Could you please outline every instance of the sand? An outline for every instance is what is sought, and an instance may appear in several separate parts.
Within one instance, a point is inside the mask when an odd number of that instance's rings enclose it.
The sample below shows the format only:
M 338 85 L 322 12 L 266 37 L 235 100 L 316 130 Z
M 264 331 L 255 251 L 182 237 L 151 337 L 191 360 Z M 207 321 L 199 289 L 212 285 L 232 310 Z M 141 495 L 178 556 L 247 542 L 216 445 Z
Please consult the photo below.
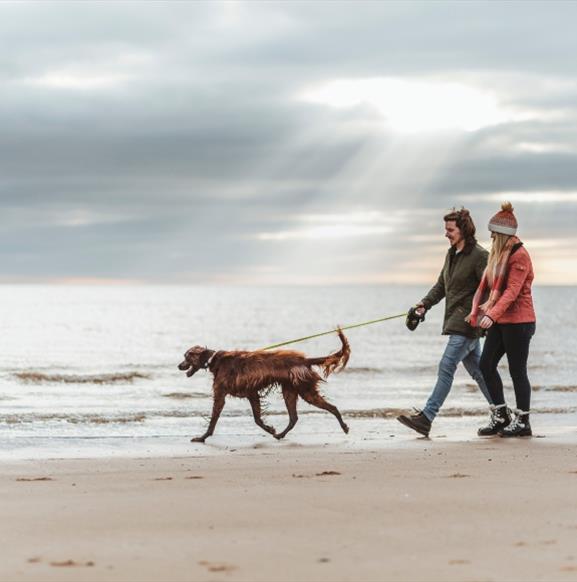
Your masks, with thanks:
M 192 447 L 190 456 L 175 458 L 47 460 L 1 462 L 0 489 L 1 581 L 315 581 L 451 580 L 458 581 L 577 580 L 577 434 L 559 439 L 472 439 L 462 442 L 420 439 L 355 450 L 332 444 L 326 446 L 273 443 L 265 447 L 230 449 L 207 455 L 200 445 Z

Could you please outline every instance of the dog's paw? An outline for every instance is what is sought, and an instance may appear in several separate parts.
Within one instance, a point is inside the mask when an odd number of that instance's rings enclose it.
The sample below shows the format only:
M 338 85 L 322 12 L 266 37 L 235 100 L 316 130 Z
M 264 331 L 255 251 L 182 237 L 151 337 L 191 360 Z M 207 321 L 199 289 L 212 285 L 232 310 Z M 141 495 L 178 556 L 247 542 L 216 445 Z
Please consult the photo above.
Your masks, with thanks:
M 194 437 L 196 438 L 192 438 L 190 442 L 197 443 L 204 443 L 206 439 L 206 437 Z
M 279 434 L 273 434 L 274 438 L 278 440 L 279 440 L 283 439 L 285 435 L 281 433 Z
M 349 429 L 348 424 L 347 426 L 346 424 L 342 426 L 344 432 L 347 434 L 349 433 Z

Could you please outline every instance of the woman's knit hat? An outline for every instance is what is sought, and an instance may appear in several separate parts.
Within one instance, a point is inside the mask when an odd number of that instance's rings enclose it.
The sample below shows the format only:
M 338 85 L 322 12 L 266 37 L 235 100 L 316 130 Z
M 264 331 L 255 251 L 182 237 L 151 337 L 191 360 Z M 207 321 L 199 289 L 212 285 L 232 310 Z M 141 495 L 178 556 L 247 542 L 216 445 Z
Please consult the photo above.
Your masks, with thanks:
M 515 235 L 517 230 L 518 224 L 513 212 L 513 208 L 511 202 L 504 202 L 501 207 L 501 211 L 497 212 L 490 220 L 488 227 L 490 231 L 507 235 Z

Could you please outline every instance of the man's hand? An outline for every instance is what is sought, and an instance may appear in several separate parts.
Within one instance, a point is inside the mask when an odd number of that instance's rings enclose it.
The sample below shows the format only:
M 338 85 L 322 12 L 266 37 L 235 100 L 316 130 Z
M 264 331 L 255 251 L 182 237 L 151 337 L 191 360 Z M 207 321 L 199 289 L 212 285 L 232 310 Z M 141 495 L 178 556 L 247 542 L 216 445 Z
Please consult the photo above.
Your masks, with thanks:
M 480 325 L 481 329 L 489 329 L 494 323 L 494 321 L 489 317 L 485 315 L 481 320 Z
M 406 315 L 405 324 L 410 331 L 414 331 L 418 327 L 419 323 L 425 320 L 425 316 L 426 310 L 422 303 L 418 303 L 409 309 Z

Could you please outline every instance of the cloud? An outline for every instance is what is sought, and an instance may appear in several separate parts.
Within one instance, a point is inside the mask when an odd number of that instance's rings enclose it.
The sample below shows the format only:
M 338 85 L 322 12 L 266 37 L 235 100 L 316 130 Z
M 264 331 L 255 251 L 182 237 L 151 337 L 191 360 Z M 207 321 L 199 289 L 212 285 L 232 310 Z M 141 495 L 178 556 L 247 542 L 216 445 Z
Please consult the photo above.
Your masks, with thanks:
M 51 71 L 36 77 L 22 79 L 22 83 L 43 87 L 59 89 L 81 90 L 110 89 L 115 87 L 131 78 L 126 75 L 111 74 L 101 75 L 87 74 L 83 72 L 78 72 L 72 73 L 65 71 Z
M 577 204 L 577 192 L 551 191 L 540 191 L 518 192 L 503 191 L 503 192 L 484 194 L 467 194 L 462 197 L 468 201 L 489 201 L 500 202 L 507 200 L 519 204 L 523 204 L 532 205 L 537 204 L 541 205 L 544 204 L 555 205 L 562 203 Z
M 522 11 L 508 3 L 265 3 L 50 2 L 0 4 L 3 56 L 0 62 L 0 239 L 3 277 L 74 280 L 91 278 L 186 282 L 229 281 L 426 281 L 437 271 L 443 255 L 442 216 L 448 207 L 468 203 L 480 225 L 493 213 L 502 196 L 510 193 L 518 209 L 525 239 L 560 241 L 555 250 L 567 249 L 575 220 L 577 105 L 577 62 L 570 57 L 577 47 L 573 28 L 577 4 L 530 3 Z M 463 108 L 471 117 L 489 95 L 492 115 L 484 115 L 481 123 L 465 123 L 470 132 L 399 135 L 383 123 L 393 85 L 407 90 L 394 101 L 406 122 L 437 123 L 441 110 L 425 106 L 427 88 L 459 87 Z M 331 87 L 338 97 L 344 81 L 365 91 L 367 79 L 388 79 L 379 101 L 356 94 L 357 106 L 339 108 L 295 98 L 314 89 Z M 442 111 L 451 124 L 460 99 L 453 94 Z M 469 96 L 481 98 L 472 109 Z M 302 259 L 315 255 L 314 265 Z
M 295 222 L 300 224 L 291 230 L 283 230 L 275 232 L 265 232 L 255 235 L 258 240 L 273 241 L 302 240 L 339 239 L 353 238 L 383 234 L 394 232 L 403 219 L 398 215 L 387 215 L 379 211 L 357 212 L 345 214 L 334 214 L 330 213 L 320 214 L 304 215 L 296 218 Z
M 373 79 L 339 79 L 318 87 L 312 87 L 298 97 L 305 102 L 326 104 L 335 107 L 355 107 L 365 104 L 375 109 L 382 117 L 387 127 L 394 131 L 413 134 L 427 132 L 452 131 L 476 131 L 484 127 L 530 118 L 532 113 L 508 111 L 498 105 L 496 97 L 489 92 L 456 82 L 442 82 L 432 79 L 371 78 Z

